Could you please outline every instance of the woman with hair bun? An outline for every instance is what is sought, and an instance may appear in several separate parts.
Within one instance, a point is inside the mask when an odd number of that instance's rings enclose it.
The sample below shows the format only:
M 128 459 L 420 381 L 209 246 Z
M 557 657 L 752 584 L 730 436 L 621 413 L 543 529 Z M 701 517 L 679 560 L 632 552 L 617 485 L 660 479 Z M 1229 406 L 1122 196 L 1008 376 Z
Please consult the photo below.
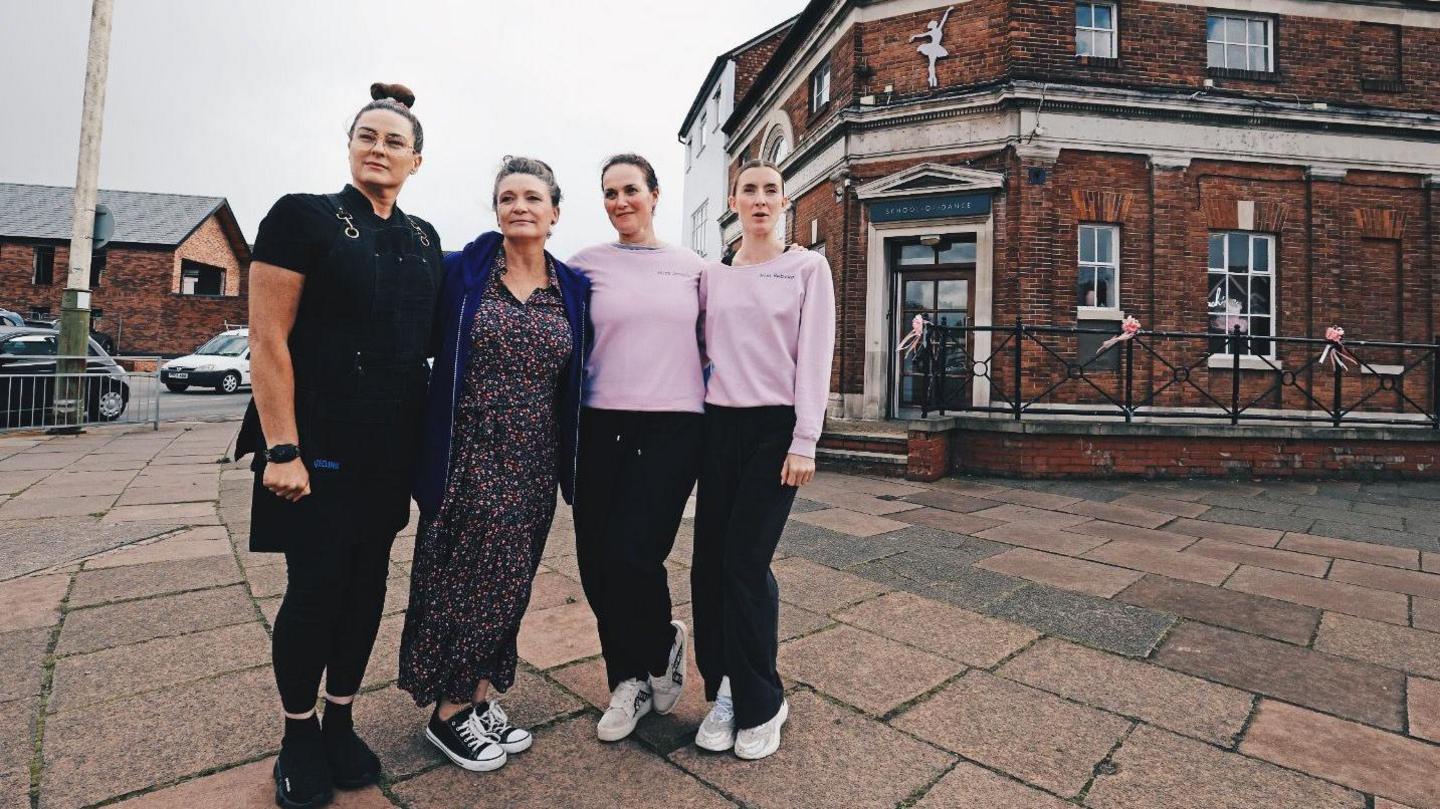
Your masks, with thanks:
M 544 245 L 560 215 L 561 191 L 549 166 L 532 158 L 506 157 L 495 180 L 492 199 L 500 232 L 483 233 L 461 251 L 445 258 L 446 272 L 439 310 L 443 335 L 426 406 L 424 451 L 415 494 L 422 516 L 411 575 L 411 593 L 401 644 L 399 685 L 422 706 L 436 703 L 424 735 L 455 764 L 470 771 L 492 771 L 532 744 L 531 734 L 512 725 L 496 699 L 513 685 L 517 661 L 516 640 L 555 511 L 557 482 L 566 502 L 573 501 L 581 380 L 588 343 L 589 280 L 550 256 Z
M 237 456 L 255 453 L 250 550 L 285 553 L 288 587 L 273 626 L 272 655 L 286 728 L 275 770 L 277 804 L 288 809 L 306 809 L 330 802 L 334 788 L 359 788 L 378 780 L 381 762 L 355 732 L 351 710 L 375 640 L 384 602 L 392 542 L 409 520 L 410 492 L 419 457 L 421 421 L 437 300 L 443 274 L 439 235 L 428 223 L 399 209 L 396 197 L 422 163 L 423 129 L 412 111 L 415 95 L 402 85 L 377 84 L 347 130 L 351 182 L 334 194 L 289 194 L 277 201 L 259 226 L 250 271 L 250 331 L 254 395 L 237 439 Z M 322 673 L 325 680 L 323 726 L 315 711 Z
M 592 281 L 595 342 L 587 364 L 580 428 L 579 478 L 574 511 L 577 557 L 582 584 L 597 621 L 611 699 L 596 729 L 601 741 L 617 741 L 628 736 L 648 712 L 671 713 L 685 683 L 687 626 L 674 619 L 665 564 L 699 470 L 704 387 L 697 331 L 699 315 L 698 284 L 704 261 L 692 251 L 662 243 L 655 235 L 654 215 L 661 191 L 652 165 L 638 154 L 611 156 L 602 169 L 601 183 L 606 211 L 618 239 L 581 250 L 569 262 Z

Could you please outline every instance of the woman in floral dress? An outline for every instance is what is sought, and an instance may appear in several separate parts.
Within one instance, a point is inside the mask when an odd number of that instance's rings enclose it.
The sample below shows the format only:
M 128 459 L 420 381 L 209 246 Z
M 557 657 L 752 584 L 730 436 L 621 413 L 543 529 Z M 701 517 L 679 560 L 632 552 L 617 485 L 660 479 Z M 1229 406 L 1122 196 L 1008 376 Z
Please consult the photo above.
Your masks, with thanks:
M 473 771 L 494 770 L 533 743 L 530 733 L 511 725 L 490 690 L 503 693 L 514 683 L 517 637 L 555 509 L 557 482 L 568 502 L 573 496 L 576 426 L 587 329 L 588 281 L 546 253 L 543 246 L 559 215 L 560 190 L 548 165 L 528 158 L 507 158 L 495 183 L 494 200 L 501 233 L 485 233 L 459 253 L 448 257 L 439 318 L 446 332 L 433 374 L 428 402 L 425 453 L 416 494 L 422 518 L 414 559 L 410 602 L 402 639 L 399 683 L 420 705 L 437 704 L 424 735 L 456 764 Z

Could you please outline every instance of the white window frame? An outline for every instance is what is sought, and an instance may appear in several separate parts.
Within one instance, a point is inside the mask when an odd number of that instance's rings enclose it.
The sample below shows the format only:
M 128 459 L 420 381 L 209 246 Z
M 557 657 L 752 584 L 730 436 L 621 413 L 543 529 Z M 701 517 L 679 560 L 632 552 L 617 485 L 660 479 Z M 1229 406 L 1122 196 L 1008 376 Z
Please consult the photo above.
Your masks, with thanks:
M 1269 310 L 1264 314 L 1249 312 L 1225 317 L 1243 317 L 1247 323 L 1246 332 L 1247 338 L 1268 340 L 1268 353 L 1241 353 L 1242 367 L 1271 368 L 1268 364 L 1253 364 L 1263 359 L 1276 360 L 1276 317 L 1279 288 L 1277 257 L 1277 234 L 1236 230 L 1211 230 L 1207 236 L 1206 310 L 1207 332 L 1210 328 L 1210 319 L 1217 316 L 1209 307 L 1209 291 L 1212 279 L 1218 276 L 1226 276 L 1227 282 L 1224 288 L 1228 290 L 1228 278 L 1237 275 L 1229 270 L 1230 236 L 1239 234 L 1247 237 L 1247 271 L 1245 275 L 1247 295 L 1251 278 L 1268 276 L 1270 281 Z M 1267 256 L 1268 270 L 1263 273 L 1256 273 L 1253 266 L 1254 244 L 1255 239 L 1264 239 L 1267 243 Z M 1223 237 L 1223 247 L 1220 267 L 1210 267 L 1208 240 L 1217 236 Z M 1249 323 L 1253 317 L 1267 317 L 1270 334 L 1259 338 L 1254 338 Z M 1233 358 L 1228 350 L 1210 354 L 1209 367 L 1223 367 Z M 1251 357 L 1251 365 L 1244 362 Z M 1214 337 L 1222 336 L 1211 332 Z
M 721 90 L 717 88 L 712 96 L 710 101 L 713 113 L 712 130 L 718 130 L 720 125 L 721 117 Z
M 1111 2 L 1077 2 L 1075 32 L 1077 57 L 1083 56 L 1098 58 L 1118 58 L 1118 6 Z M 1111 27 L 1107 28 L 1098 27 L 1093 24 L 1093 16 L 1095 8 L 1105 8 L 1109 10 Z M 1084 26 L 1080 24 L 1079 15 L 1082 7 L 1088 8 L 1091 12 L 1092 25 Z M 1094 44 L 1102 35 L 1106 41 L 1109 54 L 1097 54 L 1094 49 Z M 1087 53 L 1080 53 L 1080 42 L 1086 40 L 1091 43 L 1091 50 Z
M 776 125 L 771 131 L 766 140 L 762 157 L 766 160 L 779 164 L 791 153 L 792 148 L 785 136 L 783 129 Z M 782 154 L 778 148 L 782 143 L 785 147 Z
M 703 257 L 708 256 L 706 233 L 708 228 L 708 200 L 704 200 L 692 213 L 691 220 L 691 248 L 699 255 Z
M 1224 69 L 1243 70 L 1251 72 L 1271 73 L 1275 72 L 1274 19 L 1267 16 L 1220 11 L 1207 14 L 1207 67 Z M 1244 22 L 1245 36 L 1243 41 L 1229 39 L 1231 22 Z M 1230 64 L 1229 54 L 1232 47 L 1241 47 L 1245 55 L 1245 65 Z M 1262 70 L 1252 67 L 1251 51 L 1260 51 L 1265 57 L 1265 66 Z M 1212 39 L 1210 32 L 1216 20 L 1221 20 L 1221 39 Z M 1254 24 L 1262 26 L 1261 42 L 1255 42 Z M 1217 64 L 1211 53 L 1217 45 L 1221 60 Z
M 1097 289 L 1097 305 L 1093 306 L 1086 305 L 1077 300 L 1077 315 L 1082 318 L 1099 319 L 1113 319 L 1120 311 L 1120 230 L 1118 225 L 1103 223 L 1080 223 L 1077 228 L 1077 280 L 1079 271 L 1087 269 L 1099 270 L 1106 269 L 1111 270 L 1113 303 L 1099 303 Z M 1099 237 L 1101 233 L 1107 234 L 1110 241 L 1110 261 L 1099 261 Z M 1095 248 L 1093 261 L 1082 260 L 1084 240 L 1088 237 L 1093 239 Z
M 809 80 L 810 100 L 809 108 L 812 115 L 823 109 L 830 102 L 832 62 L 827 56 L 812 73 Z
M 702 111 L 696 127 L 696 134 L 695 141 L 696 145 L 695 152 L 697 156 L 702 153 L 708 142 L 707 112 Z

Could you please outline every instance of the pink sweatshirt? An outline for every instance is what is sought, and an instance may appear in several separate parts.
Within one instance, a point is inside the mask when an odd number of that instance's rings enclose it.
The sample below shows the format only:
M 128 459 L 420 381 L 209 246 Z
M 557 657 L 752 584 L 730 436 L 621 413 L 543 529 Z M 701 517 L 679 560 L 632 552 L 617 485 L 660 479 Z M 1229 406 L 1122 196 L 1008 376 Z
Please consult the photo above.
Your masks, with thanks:
M 787 252 L 765 263 L 741 267 L 707 263 L 700 283 L 700 299 L 704 314 L 704 339 L 710 370 L 705 403 L 730 407 L 790 405 L 796 410 L 796 424 L 789 453 L 813 458 L 822 429 L 828 396 L 835 337 L 835 299 L 830 267 L 823 256 L 812 251 Z
M 583 248 L 566 263 L 587 275 L 593 286 L 589 312 L 596 336 L 586 367 L 582 404 L 592 408 L 637 411 L 702 412 L 705 393 L 697 331 L 699 318 L 698 284 L 705 261 L 688 249 L 668 245 L 652 248 L 626 246 L 612 243 Z

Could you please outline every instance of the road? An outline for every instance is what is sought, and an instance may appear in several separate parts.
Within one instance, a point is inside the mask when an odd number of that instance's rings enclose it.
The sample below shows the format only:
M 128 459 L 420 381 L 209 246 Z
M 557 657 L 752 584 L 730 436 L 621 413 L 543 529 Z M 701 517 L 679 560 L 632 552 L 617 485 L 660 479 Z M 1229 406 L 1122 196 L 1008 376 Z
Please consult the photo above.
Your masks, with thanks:
M 222 394 L 209 389 L 192 388 L 179 393 L 166 390 L 160 391 L 160 420 L 164 422 L 187 421 L 214 421 L 237 420 L 242 417 L 250 399 L 250 389 L 246 386 L 233 394 Z

